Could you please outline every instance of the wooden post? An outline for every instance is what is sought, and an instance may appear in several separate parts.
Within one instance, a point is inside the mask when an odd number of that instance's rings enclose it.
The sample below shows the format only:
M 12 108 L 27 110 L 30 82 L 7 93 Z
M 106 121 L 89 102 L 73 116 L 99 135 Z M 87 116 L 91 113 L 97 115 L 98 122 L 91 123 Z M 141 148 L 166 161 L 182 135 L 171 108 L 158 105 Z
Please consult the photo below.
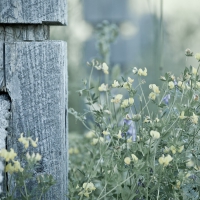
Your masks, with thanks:
M 21 149 L 17 142 L 22 132 L 26 135 L 29 134 L 34 140 L 37 136 L 39 140 L 37 151 L 42 155 L 41 168 L 35 173 L 48 173 L 53 175 L 56 180 L 56 184 L 43 199 L 49 200 L 65 200 L 67 191 L 67 165 L 68 161 L 67 146 L 67 106 L 67 47 L 65 42 L 61 41 L 49 41 L 49 25 L 66 25 L 67 19 L 67 7 L 66 0 L 0 0 L 0 91 L 4 91 L 0 95 L 0 110 L 1 108 L 0 125 L 1 123 L 3 106 L 6 105 L 5 111 L 7 111 L 9 106 L 5 101 L 11 103 L 9 126 L 7 133 L 7 144 L 8 148 L 14 148 L 20 155 Z

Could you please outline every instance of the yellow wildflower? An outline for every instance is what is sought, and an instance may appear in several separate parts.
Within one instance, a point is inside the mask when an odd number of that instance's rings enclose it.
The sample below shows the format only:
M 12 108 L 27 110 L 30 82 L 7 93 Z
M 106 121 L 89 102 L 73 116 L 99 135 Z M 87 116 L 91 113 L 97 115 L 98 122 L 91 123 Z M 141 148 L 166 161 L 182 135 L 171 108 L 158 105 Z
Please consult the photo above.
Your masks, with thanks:
M 120 139 L 122 138 L 121 131 L 120 129 L 117 136 L 119 140 Z
M 130 90 L 130 89 L 132 85 L 128 82 L 124 82 L 123 87 L 124 88 L 128 90 Z
M 152 91 L 149 95 L 149 99 L 154 100 L 156 99 L 156 94 L 153 92 Z
M 102 65 L 102 69 L 105 74 L 109 74 L 108 69 L 109 69 L 106 63 L 103 63 Z
M 33 140 L 31 139 L 33 138 L 29 138 L 29 142 L 30 141 L 32 146 L 35 147 L 37 147 L 38 138 L 37 137 L 35 141 Z
M 11 160 L 15 160 L 14 159 L 17 155 L 13 149 L 11 147 L 10 152 L 5 149 L 1 149 L 0 154 L 1 157 L 5 159 L 6 163 L 7 162 Z
M 118 81 L 114 80 L 114 83 L 112 85 L 113 88 L 119 87 L 120 85 Z
M 182 81 L 178 81 L 178 86 L 183 89 L 185 89 L 185 85 Z
M 103 135 L 110 135 L 110 132 L 106 131 L 103 131 Z
M 131 161 L 130 157 L 126 157 L 124 160 L 124 162 L 128 165 L 129 165 Z
M 134 81 L 134 79 L 131 79 L 129 76 L 128 79 L 128 83 L 132 84 Z
M 81 192 L 80 191 L 78 195 L 83 195 L 89 198 L 89 196 L 92 192 L 92 191 L 96 190 L 96 189 L 93 183 L 91 182 L 87 183 L 83 183 L 83 187 L 82 185 L 83 190 Z
M 200 53 L 196 53 L 195 56 L 195 57 L 199 62 L 200 60 Z
M 147 71 L 146 67 L 143 71 L 141 68 L 138 70 L 138 75 L 143 76 L 147 76 Z
M 114 99 L 111 99 L 111 102 L 115 103 L 119 103 L 123 97 L 123 95 L 121 94 L 117 94 L 119 95 L 116 95 Z
M 172 145 L 170 148 L 170 149 L 174 155 L 176 152 L 176 148 Z
M 20 135 L 20 139 L 19 137 L 18 141 L 23 144 L 25 149 L 27 149 L 29 146 L 29 139 L 25 137 L 23 137 L 23 134 L 25 133 L 21 133 Z
M 98 138 L 93 138 L 92 143 L 92 145 L 96 145 L 98 142 L 99 141 Z
M 13 160 L 14 165 L 13 168 L 14 166 L 14 171 L 17 172 L 23 172 L 24 169 L 22 168 L 19 161 L 15 161 Z
M 108 85 L 106 83 L 106 86 L 103 82 L 103 84 L 100 84 L 102 85 L 98 87 L 98 90 L 102 92 L 103 91 L 107 91 L 108 89 Z
M 183 151 L 184 147 L 184 145 L 183 145 L 178 148 L 178 152 L 181 153 Z
M 127 99 L 123 100 L 123 101 L 121 105 L 122 108 L 125 108 L 129 106 L 129 102 L 128 99 Z
M 179 117 L 180 119 L 184 119 L 188 117 L 184 115 L 184 111 L 182 111 Z
M 165 167 L 169 165 L 169 161 L 170 163 L 173 159 L 169 154 L 165 157 L 163 154 L 162 157 L 159 158 L 159 162 L 161 166 L 162 165 Z
M 160 92 L 159 87 L 154 84 L 150 84 L 149 87 L 149 89 L 152 89 L 154 93 L 159 94 Z
M 134 155 L 136 154 L 131 154 L 132 158 L 134 162 L 137 162 L 138 160 L 137 156 Z
M 95 136 L 95 132 L 92 130 L 93 131 L 88 131 L 85 135 L 85 137 L 89 139 L 94 137 Z
M 151 130 L 150 132 L 150 136 L 151 135 L 153 139 L 159 139 L 160 137 L 160 133 L 156 131 Z
M 168 84 L 169 88 L 172 89 L 173 89 L 175 85 L 174 86 L 174 82 L 170 81 Z
M 198 122 L 198 116 L 193 113 L 193 116 L 190 117 L 190 119 L 193 124 L 197 124 Z
M 130 105 L 132 105 L 134 103 L 134 99 L 133 98 L 129 98 L 128 100 Z
M 7 164 L 5 168 L 5 172 L 7 172 L 11 174 L 15 171 L 15 170 L 14 166 L 10 163 L 8 164 Z
M 197 73 L 197 69 L 193 67 L 192 68 L 192 72 L 195 76 Z

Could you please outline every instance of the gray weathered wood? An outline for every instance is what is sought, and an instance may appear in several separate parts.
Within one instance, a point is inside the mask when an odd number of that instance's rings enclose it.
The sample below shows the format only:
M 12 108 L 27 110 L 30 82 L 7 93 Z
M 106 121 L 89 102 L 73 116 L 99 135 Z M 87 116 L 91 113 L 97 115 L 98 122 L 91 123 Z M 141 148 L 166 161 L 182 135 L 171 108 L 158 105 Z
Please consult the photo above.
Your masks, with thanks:
M 10 107 L 11 103 L 9 98 L 8 95 L 4 94 L 1 94 L 0 97 L 0 150 L 6 148 L 6 141 L 5 141 L 7 134 L 9 125 L 10 117 Z M 6 183 L 4 182 L 2 183 L 0 183 L 0 192 L 2 191 L 2 187 L 4 189 L 6 189 L 7 185 L 3 183 Z M 0 169 L 2 169 L 3 161 L 0 157 Z M 0 176 L 3 175 L 2 173 Z
M 63 24 L 64 26 L 67 22 L 67 5 L 66 0 L 0 0 L 0 23 L 13 24 L 40 24 L 44 23 L 54 25 Z
M 7 91 L 10 96 L 12 103 L 12 118 L 10 124 L 12 130 L 8 136 L 8 144 L 14 148 L 19 154 L 21 151 L 19 144 L 18 146 L 17 140 L 22 132 L 29 134 L 35 139 L 37 136 L 39 139 L 38 148 L 39 152 L 43 157 L 41 163 L 41 169 L 36 173 L 42 173 L 46 172 L 52 174 L 55 178 L 57 182 L 56 184 L 45 197 L 46 200 L 65 200 L 67 191 L 67 162 L 68 158 L 67 153 L 67 136 L 66 127 L 68 127 L 66 117 L 66 76 L 67 72 L 66 63 L 66 43 L 61 41 L 46 41 L 42 42 L 23 42 L 5 43 L 5 62 L 6 84 Z
M 13 26 L 6 25 L 2 26 L 1 24 L 0 29 L 0 40 L 7 42 L 26 41 L 41 41 L 49 39 L 49 26 L 45 25 L 11 25 Z
M 3 62 L 4 62 L 3 59 L 4 61 L 3 56 L 3 44 L 4 46 L 3 41 L 2 43 L 0 39 L 0 92 L 2 90 L 4 83 L 4 69 Z M 0 31 L 1 32 L 1 28 Z M 0 34 L 1 37 L 1 33 Z

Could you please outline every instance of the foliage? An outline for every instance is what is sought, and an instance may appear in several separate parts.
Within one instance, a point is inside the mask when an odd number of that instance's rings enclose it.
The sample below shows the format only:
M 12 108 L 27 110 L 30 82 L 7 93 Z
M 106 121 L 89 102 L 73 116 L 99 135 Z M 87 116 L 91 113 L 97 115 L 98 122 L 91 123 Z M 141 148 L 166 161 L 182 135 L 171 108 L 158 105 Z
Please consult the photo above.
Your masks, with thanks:
M 35 153 L 29 154 L 28 148 L 30 143 L 33 148 L 37 147 L 38 137 L 35 141 L 30 137 L 23 137 L 23 132 L 18 140 L 23 145 L 24 149 L 23 155 L 18 155 L 11 147 L 10 151 L 5 149 L 1 149 L 0 153 L 0 157 L 4 160 L 6 164 L 5 169 L 5 176 L 7 185 L 3 190 L 7 190 L 0 194 L 0 199 L 5 200 L 16 200 L 20 199 L 25 200 L 37 199 L 40 200 L 49 189 L 55 182 L 52 175 L 45 174 L 35 175 L 35 170 L 40 166 L 38 162 L 40 161 L 42 157 L 39 153 Z
M 79 91 L 79 95 L 83 97 L 87 105 L 87 109 L 84 114 L 77 113 L 73 108 L 68 111 L 72 114 L 85 125 L 89 131 L 86 135 L 73 136 L 70 143 L 71 147 L 69 150 L 70 156 L 69 189 L 69 197 L 71 200 L 80 199 L 110 200 L 119 199 L 127 200 L 158 199 L 180 199 L 184 200 L 189 199 L 200 199 L 200 155 L 199 151 L 200 133 L 200 123 L 199 119 L 200 111 L 200 104 L 199 100 L 200 92 L 200 88 L 199 67 L 197 68 L 191 66 L 185 68 L 182 74 L 176 77 L 170 72 L 159 78 L 163 83 L 161 88 L 154 84 L 149 85 L 149 92 L 148 96 L 144 94 L 143 88 L 146 87 L 144 79 L 147 75 L 147 69 L 140 69 L 134 68 L 128 77 L 123 77 L 119 80 L 110 80 L 105 83 L 101 83 L 96 86 L 94 81 L 91 87 L 92 74 L 88 81 L 84 81 L 84 88 Z M 103 67 L 107 64 L 94 61 L 88 65 L 94 69 L 100 69 L 104 72 Z M 190 53 L 186 49 L 186 56 L 194 56 Z M 196 54 L 196 60 L 200 60 L 200 54 Z M 152 106 L 157 108 L 152 111 Z M 136 83 L 133 78 L 138 79 Z

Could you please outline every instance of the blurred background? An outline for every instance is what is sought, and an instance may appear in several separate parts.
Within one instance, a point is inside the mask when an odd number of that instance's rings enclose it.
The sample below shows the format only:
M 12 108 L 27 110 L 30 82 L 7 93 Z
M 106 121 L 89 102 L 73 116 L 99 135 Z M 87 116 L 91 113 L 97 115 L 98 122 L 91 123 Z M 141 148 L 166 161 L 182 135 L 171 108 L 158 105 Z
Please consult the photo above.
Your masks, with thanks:
M 131 69 L 134 67 L 142 68 L 146 67 L 148 71 L 147 83 L 152 83 L 159 84 L 158 77 L 166 72 L 171 71 L 178 75 L 186 65 L 190 64 L 197 68 L 195 59 L 190 59 L 186 64 L 185 49 L 189 48 L 195 53 L 200 52 L 200 14 L 199 10 L 200 6 L 200 1 L 190 1 L 182 0 L 180 1 L 168 0 L 78 0 L 68 0 L 68 27 L 51 27 L 51 39 L 56 40 L 65 40 L 68 44 L 68 61 L 69 83 L 69 108 L 72 107 L 81 113 L 83 110 L 83 102 L 76 91 L 82 88 L 82 80 L 89 77 L 90 69 L 85 63 L 95 58 L 108 63 L 109 67 L 126 74 L 131 73 Z M 82 124 L 75 120 L 73 116 L 69 116 L 69 132 L 85 133 Z

